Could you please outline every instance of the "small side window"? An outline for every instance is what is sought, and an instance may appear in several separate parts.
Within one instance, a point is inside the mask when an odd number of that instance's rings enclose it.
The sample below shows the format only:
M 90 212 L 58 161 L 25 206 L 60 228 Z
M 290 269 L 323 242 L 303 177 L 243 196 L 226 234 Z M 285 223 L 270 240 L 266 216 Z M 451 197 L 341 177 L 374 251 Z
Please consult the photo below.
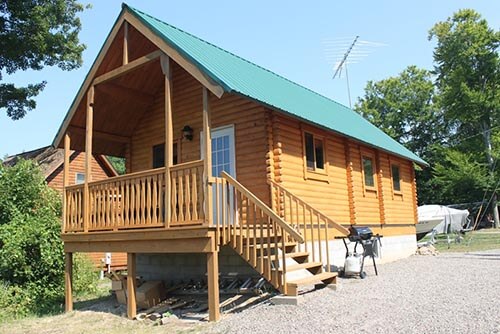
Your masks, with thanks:
M 75 184 L 83 184 L 85 181 L 85 174 L 83 173 L 76 173 L 75 176 Z
M 365 186 L 370 187 L 374 187 L 375 185 L 373 171 L 374 171 L 373 166 L 373 162 L 372 158 L 364 156 L 362 157 L 363 169 L 363 170 Z
M 315 137 L 313 134 L 305 132 L 304 134 L 306 163 L 307 170 L 312 171 L 320 170 L 324 170 L 325 168 L 324 144 L 322 139 Z
M 392 182 L 393 186 L 393 190 L 398 192 L 401 191 L 400 174 L 400 169 L 398 165 L 392 164 L 391 166 Z

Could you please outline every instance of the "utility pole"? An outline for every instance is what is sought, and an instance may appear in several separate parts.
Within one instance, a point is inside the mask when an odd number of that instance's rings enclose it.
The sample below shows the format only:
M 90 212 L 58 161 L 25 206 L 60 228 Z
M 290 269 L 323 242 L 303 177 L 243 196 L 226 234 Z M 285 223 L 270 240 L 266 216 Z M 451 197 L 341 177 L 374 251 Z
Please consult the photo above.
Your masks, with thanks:
M 487 122 L 483 120 L 482 124 L 483 132 L 483 137 L 486 148 L 486 154 L 489 170 L 490 175 L 492 180 L 494 180 L 494 171 L 495 165 L 494 160 L 492 155 L 491 132 L 491 128 Z M 500 222 L 498 208 L 498 201 L 496 191 L 496 189 L 493 189 L 492 199 L 491 203 L 492 209 L 492 213 L 494 221 L 494 228 L 500 228 Z

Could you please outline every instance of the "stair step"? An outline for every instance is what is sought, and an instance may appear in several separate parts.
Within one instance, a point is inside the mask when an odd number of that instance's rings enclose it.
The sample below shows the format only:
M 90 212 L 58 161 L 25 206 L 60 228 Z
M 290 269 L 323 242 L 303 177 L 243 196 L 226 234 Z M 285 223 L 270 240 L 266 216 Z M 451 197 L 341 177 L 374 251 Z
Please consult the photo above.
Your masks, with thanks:
M 320 262 L 304 262 L 306 263 L 301 263 L 293 265 L 290 265 L 286 267 L 286 271 L 289 272 L 300 270 L 317 268 L 321 268 L 323 264 Z M 283 271 L 282 267 L 278 270 Z
M 295 288 L 300 285 L 305 285 L 317 283 L 321 282 L 325 283 L 329 283 L 335 279 L 338 275 L 336 272 L 324 272 L 311 276 L 289 281 L 287 279 L 287 284 L 290 288 L 290 286 L 294 286 Z
M 289 252 L 291 253 L 286 253 L 285 256 L 287 258 L 294 258 L 292 259 L 300 258 L 304 258 L 309 256 L 309 252 Z M 274 255 L 270 256 L 267 256 L 267 255 L 263 257 L 266 258 L 272 257 L 274 260 Z M 282 255 L 279 255 L 280 259 L 282 258 Z
M 263 249 L 267 249 L 268 247 L 269 244 L 270 246 L 270 248 L 273 249 L 277 247 L 279 249 L 281 249 L 281 246 L 284 244 L 281 242 L 277 242 L 279 243 L 262 244 L 250 245 L 250 248 Z M 298 245 L 294 242 L 285 242 L 285 247 L 297 246 L 295 245 Z

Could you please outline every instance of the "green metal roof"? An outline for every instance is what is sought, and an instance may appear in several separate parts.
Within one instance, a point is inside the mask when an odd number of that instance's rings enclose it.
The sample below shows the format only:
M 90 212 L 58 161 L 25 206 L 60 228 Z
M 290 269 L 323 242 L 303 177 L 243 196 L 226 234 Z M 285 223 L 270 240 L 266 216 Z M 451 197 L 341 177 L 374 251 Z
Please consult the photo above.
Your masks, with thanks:
M 191 61 L 227 92 L 237 93 L 294 116 L 381 149 L 427 166 L 426 162 L 410 151 L 351 109 L 272 72 L 177 28 L 125 4 L 122 6 L 131 13 L 185 57 Z

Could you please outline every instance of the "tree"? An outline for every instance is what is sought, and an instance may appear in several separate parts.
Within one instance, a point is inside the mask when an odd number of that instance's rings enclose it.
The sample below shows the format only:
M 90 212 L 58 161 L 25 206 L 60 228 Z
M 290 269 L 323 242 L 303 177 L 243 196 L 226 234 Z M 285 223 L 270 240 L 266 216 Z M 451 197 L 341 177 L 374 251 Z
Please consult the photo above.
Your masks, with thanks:
M 436 64 L 434 70 L 437 76 L 436 84 L 440 91 L 445 118 L 456 122 L 459 135 L 464 129 L 464 137 L 468 138 L 472 134 L 481 134 L 483 139 L 482 147 L 483 157 L 489 167 L 490 177 L 489 183 L 493 188 L 495 184 L 495 172 L 494 151 L 491 130 L 500 126 L 500 59 L 498 50 L 500 45 L 500 31 L 496 31 L 490 28 L 486 20 L 482 19 L 480 14 L 470 9 L 464 9 L 459 11 L 445 21 L 437 23 L 429 32 L 429 40 L 436 39 L 437 43 L 434 53 L 434 60 Z M 495 194 L 493 194 L 492 208 L 496 227 L 499 227 L 499 220 Z M 457 140 L 461 140 L 460 135 Z M 477 146 L 473 149 L 477 151 Z
M 388 78 L 377 82 L 369 81 L 365 88 L 365 95 L 356 102 L 355 110 L 379 128 L 430 163 L 438 160 L 436 148 L 441 146 L 449 131 L 449 126 L 444 120 L 442 110 L 438 107 L 436 101 L 437 95 L 430 71 L 413 66 L 409 66 L 397 76 Z M 417 172 L 417 176 L 419 201 L 431 203 L 435 201 L 435 194 L 428 183 L 432 176 L 430 168 Z
M 82 63 L 82 52 L 86 47 L 79 42 L 78 35 L 82 25 L 76 14 L 85 8 L 75 0 L 4 0 L 0 2 L 0 109 L 6 109 L 8 116 L 15 120 L 22 118 L 29 111 L 36 107 L 36 103 L 33 97 L 37 96 L 46 85 L 45 81 L 38 83 L 30 84 L 25 87 L 19 87 L 11 83 L 1 83 L 3 81 L 2 72 L 12 74 L 19 70 L 40 70 L 45 66 L 57 66 L 63 70 L 70 70 L 80 67 Z
M 0 321 L 5 318 L 15 318 L 31 314 L 42 314 L 60 310 L 64 294 L 64 253 L 62 241 L 60 237 L 61 227 L 61 196 L 54 190 L 48 187 L 40 169 L 34 161 L 20 160 L 14 167 L 5 167 L 0 160 Z M 98 277 L 95 266 L 86 257 L 76 256 L 74 266 L 74 293 L 81 295 L 95 292 Z

